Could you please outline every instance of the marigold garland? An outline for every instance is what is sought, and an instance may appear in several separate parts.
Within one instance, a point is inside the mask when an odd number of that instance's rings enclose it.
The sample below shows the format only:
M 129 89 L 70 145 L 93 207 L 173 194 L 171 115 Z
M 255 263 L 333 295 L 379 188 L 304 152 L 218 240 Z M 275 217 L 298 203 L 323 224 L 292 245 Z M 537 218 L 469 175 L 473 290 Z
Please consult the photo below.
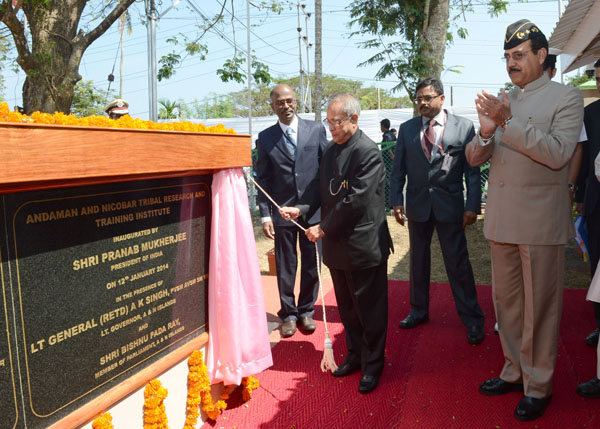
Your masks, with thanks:
M 213 401 L 211 393 L 211 385 L 207 373 L 207 369 L 203 360 L 203 353 L 197 349 L 192 354 L 188 360 L 189 371 L 188 376 L 188 394 L 186 408 L 186 420 L 184 429 L 191 429 L 196 425 L 199 414 L 200 404 L 209 419 L 215 420 L 227 406 L 224 400 Z
M 40 112 L 34 112 L 30 116 L 11 111 L 7 103 L 0 103 L 0 122 L 33 123 L 84 126 L 136 129 L 145 129 L 196 132 L 205 132 L 227 134 L 235 134 L 234 129 L 228 129 L 222 124 L 208 127 L 202 124 L 195 124 L 187 121 L 167 123 L 158 123 L 139 119 L 135 119 L 126 114 L 115 121 L 105 116 L 99 116 L 95 115 L 81 118 L 79 118 L 74 115 L 67 115 L 61 112 L 56 112 L 52 114 Z
M 114 427 L 112 423 L 112 417 L 110 413 L 103 413 L 103 414 L 99 416 L 93 421 L 92 425 L 92 429 L 114 429 Z
M 244 401 L 249 401 L 252 397 L 252 392 L 259 387 L 259 380 L 252 376 L 248 376 L 250 377 L 246 377 L 242 378 L 242 383 L 243 389 L 242 396 Z
M 163 388 L 159 380 L 153 380 L 149 382 L 144 391 L 144 429 L 168 429 L 168 421 L 165 410 L 164 401 L 168 393 L 167 389 Z

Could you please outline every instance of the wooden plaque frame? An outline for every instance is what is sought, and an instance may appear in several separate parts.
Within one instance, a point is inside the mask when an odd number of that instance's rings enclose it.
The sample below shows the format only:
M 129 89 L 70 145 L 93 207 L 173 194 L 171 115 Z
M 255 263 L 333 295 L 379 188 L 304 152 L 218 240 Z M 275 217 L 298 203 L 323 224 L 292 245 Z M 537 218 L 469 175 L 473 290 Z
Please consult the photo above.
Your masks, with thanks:
M 222 169 L 251 166 L 251 136 L 245 135 L 89 127 L 24 123 L 0 123 L 0 194 L 35 190 L 135 180 L 185 176 L 212 173 Z M 74 427 L 82 425 L 178 363 L 187 358 L 191 352 L 205 346 L 208 341 L 208 333 L 204 333 L 165 356 L 108 391 L 93 399 L 72 413 L 50 426 L 51 428 Z

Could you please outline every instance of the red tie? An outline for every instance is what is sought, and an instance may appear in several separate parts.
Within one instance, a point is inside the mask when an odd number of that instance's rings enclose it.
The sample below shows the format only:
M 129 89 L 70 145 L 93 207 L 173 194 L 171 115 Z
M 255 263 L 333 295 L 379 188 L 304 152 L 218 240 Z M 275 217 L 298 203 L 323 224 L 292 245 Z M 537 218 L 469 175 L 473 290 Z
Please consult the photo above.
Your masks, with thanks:
M 435 139 L 434 132 L 434 128 L 433 128 L 436 123 L 435 119 L 431 119 L 428 124 L 428 126 L 424 133 L 422 143 L 423 149 L 428 161 L 431 159 L 431 154 L 433 147 Z

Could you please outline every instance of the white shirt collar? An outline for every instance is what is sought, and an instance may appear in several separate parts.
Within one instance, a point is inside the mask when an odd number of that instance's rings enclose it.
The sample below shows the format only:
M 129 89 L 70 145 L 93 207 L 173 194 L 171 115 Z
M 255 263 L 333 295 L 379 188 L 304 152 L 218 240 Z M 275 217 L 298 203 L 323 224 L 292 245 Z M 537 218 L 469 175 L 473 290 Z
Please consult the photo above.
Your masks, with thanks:
M 299 134 L 298 133 L 298 118 L 295 114 L 292 121 L 289 126 L 285 124 L 280 121 L 278 121 L 279 124 L 283 132 L 286 133 L 287 128 L 289 127 L 293 130 L 295 135 Z
M 445 126 L 446 117 L 446 113 L 445 109 L 441 109 L 439 113 L 438 113 L 433 119 L 437 122 L 435 123 L 440 125 Z M 422 123 L 423 125 L 427 124 L 430 120 L 430 118 L 423 116 L 422 117 Z

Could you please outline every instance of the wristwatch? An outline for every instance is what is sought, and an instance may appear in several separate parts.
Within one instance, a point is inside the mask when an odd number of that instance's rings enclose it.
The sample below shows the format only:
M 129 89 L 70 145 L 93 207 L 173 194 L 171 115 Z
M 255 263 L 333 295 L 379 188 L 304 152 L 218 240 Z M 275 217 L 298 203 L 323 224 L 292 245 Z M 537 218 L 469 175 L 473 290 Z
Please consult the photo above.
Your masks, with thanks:
M 577 185 L 569 183 L 568 186 L 567 184 L 569 190 L 573 192 L 576 192 L 578 189 Z

